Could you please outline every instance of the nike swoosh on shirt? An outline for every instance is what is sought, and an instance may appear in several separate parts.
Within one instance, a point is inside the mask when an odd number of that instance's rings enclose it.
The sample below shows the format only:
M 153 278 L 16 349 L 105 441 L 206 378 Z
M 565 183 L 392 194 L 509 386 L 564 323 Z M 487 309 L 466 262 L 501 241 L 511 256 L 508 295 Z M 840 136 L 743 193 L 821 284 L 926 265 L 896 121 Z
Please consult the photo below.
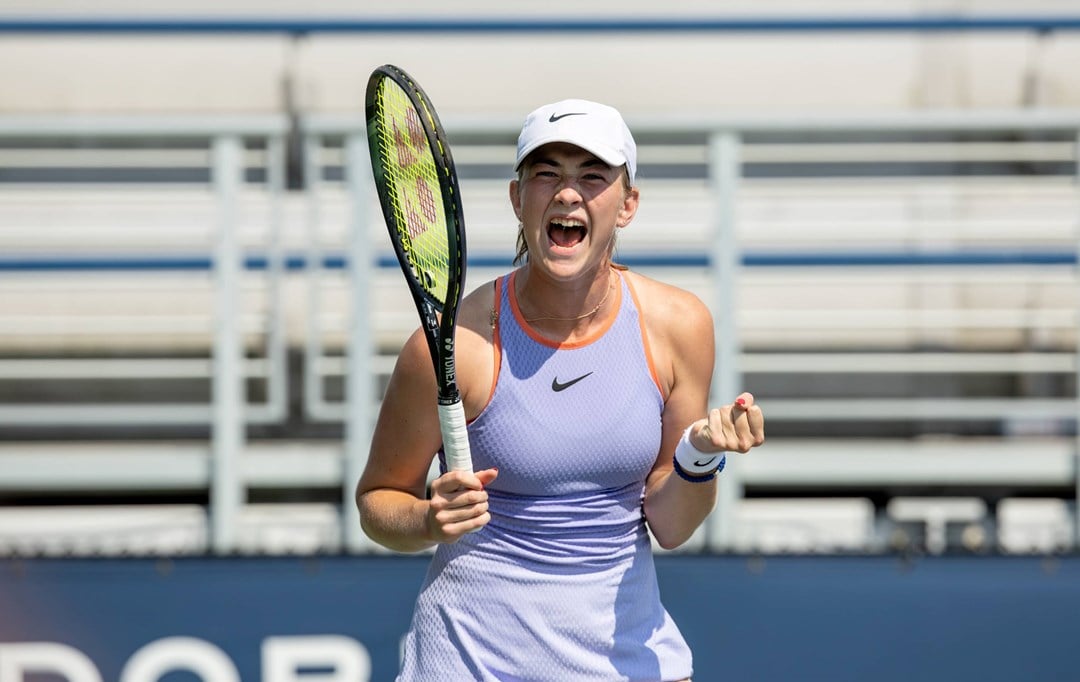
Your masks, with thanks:
M 560 392 L 568 388 L 581 381 L 592 374 L 594 372 L 589 372 L 589 373 L 568 381 L 564 383 L 560 383 L 556 376 L 552 382 L 551 387 L 554 392 Z
M 549 122 L 556 122 L 561 119 L 569 116 L 580 115 L 586 115 L 587 112 L 571 112 L 566 114 L 557 115 L 553 113 L 549 118 Z

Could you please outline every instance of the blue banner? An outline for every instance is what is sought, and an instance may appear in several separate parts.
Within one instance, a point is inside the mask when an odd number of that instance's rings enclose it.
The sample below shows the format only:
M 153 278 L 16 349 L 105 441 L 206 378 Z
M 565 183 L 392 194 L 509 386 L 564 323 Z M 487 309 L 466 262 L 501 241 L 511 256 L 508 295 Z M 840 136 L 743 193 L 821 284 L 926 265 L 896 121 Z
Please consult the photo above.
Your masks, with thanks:
M 397 668 L 400 639 L 408 627 L 412 605 L 426 567 L 427 557 L 366 557 L 116 559 L 12 559 L 0 561 L 0 682 L 351 682 L 392 680 Z M 889 556 L 829 557 L 659 556 L 657 562 L 664 601 L 695 651 L 695 682 L 715 680 L 964 680 L 993 681 L 1077 679 L 1075 636 L 1080 630 L 1080 557 L 941 557 L 910 560 Z

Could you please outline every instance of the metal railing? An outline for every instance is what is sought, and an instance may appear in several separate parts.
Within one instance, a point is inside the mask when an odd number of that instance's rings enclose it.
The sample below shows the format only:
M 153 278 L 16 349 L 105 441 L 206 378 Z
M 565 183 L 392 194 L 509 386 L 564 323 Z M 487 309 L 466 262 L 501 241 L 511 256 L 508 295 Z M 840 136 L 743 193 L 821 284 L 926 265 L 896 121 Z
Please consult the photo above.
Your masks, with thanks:
M 804 375 L 998 372 L 1069 375 L 1078 386 L 1077 234 L 1080 229 L 1080 113 L 1005 113 L 763 119 L 631 120 L 642 147 L 643 182 L 669 208 L 690 206 L 695 216 L 675 225 L 643 212 L 636 227 L 643 239 L 620 246 L 620 258 L 633 266 L 685 279 L 716 310 L 717 366 L 713 389 L 714 403 L 739 393 L 749 378 L 788 373 Z M 47 359 L 8 358 L 0 367 L 9 376 L 87 378 L 189 375 L 212 376 L 213 394 L 204 404 L 118 405 L 56 404 L 0 406 L 0 424 L 207 424 L 211 429 L 209 486 L 212 548 L 223 553 L 235 547 L 235 520 L 251 475 L 244 426 L 283 418 L 288 401 L 285 362 L 287 337 L 301 348 L 305 418 L 346 425 L 340 453 L 312 453 L 311 462 L 326 456 L 342 489 L 342 544 L 351 551 L 368 550 L 353 513 L 352 488 L 362 469 L 378 399 L 375 380 L 389 371 L 395 344 L 415 324 L 411 307 L 399 305 L 396 265 L 387 255 L 373 199 L 362 120 L 313 116 L 303 121 L 306 191 L 297 205 L 283 190 L 283 149 L 287 127 L 284 119 L 124 118 L 0 119 L 0 140 L 196 140 L 208 153 L 207 183 L 216 220 L 212 247 L 188 260 L 98 253 L 92 248 L 63 257 L 50 250 L 8 255 L 0 265 L 0 279 L 27 272 L 68 274 L 82 269 L 136 274 L 187 269 L 213 273 L 213 333 L 207 334 L 209 358 Z M 1056 205 L 1045 239 L 1035 246 L 1013 243 L 1025 233 L 1001 229 L 1005 247 L 969 249 L 931 234 L 887 238 L 871 248 L 847 243 L 852 236 L 833 225 L 825 248 L 797 225 L 763 240 L 741 223 L 769 229 L 770 221 L 748 213 L 748 202 L 769 208 L 792 202 L 792 213 L 799 213 L 803 195 L 830 195 L 846 208 L 878 189 L 865 189 L 858 165 L 841 173 L 826 164 L 843 155 L 904 189 L 927 183 L 918 167 L 896 180 L 875 146 L 883 143 L 907 163 L 946 158 L 953 172 L 930 166 L 941 182 L 969 182 L 960 136 L 992 136 L 993 154 L 980 147 L 976 162 L 1004 162 L 1011 182 L 1024 182 L 1032 163 L 1050 162 L 1053 190 L 1035 194 L 1031 206 Z M 970 280 L 986 287 L 1015 276 L 1020 285 L 1065 291 L 1065 303 L 1018 305 L 1011 316 L 957 305 L 864 310 L 856 306 L 800 312 L 797 307 L 748 310 L 744 302 L 770 276 L 774 287 L 815 288 L 822 273 L 839 273 L 851 287 L 882 277 L 942 291 Z M 844 421 L 1061 419 L 1076 422 L 1077 397 L 846 397 L 809 398 L 765 394 L 770 423 Z M 865 325 L 927 331 L 984 326 L 1062 331 L 1051 352 L 1018 344 L 1012 349 L 974 352 L 961 341 L 938 351 L 864 347 L 856 338 L 843 347 L 796 343 L 778 350 L 760 339 L 783 340 L 787 329 L 831 330 L 841 338 Z M 724 475 L 718 509 L 696 546 L 711 549 L 731 548 L 736 539 L 730 523 L 746 487 L 806 478 L 824 484 L 830 475 L 812 470 L 825 465 L 839 481 L 861 453 L 838 438 L 817 458 L 799 462 L 788 457 L 806 441 L 794 439 L 734 466 Z M 506 179 L 484 175 L 490 159 L 510 159 L 514 121 L 448 121 L 456 156 L 466 168 L 466 198 Z M 477 234 L 470 264 L 479 275 L 509 268 L 509 242 L 497 207 L 467 206 L 471 235 Z M 245 148 L 265 149 L 266 168 L 256 190 L 269 207 L 257 238 L 241 244 L 239 207 L 253 184 L 245 181 Z M 245 359 L 241 290 L 246 271 L 264 275 L 268 314 L 258 326 L 263 357 Z M 243 383 L 257 373 L 267 375 L 267 404 L 247 405 Z M 1015 473 L 991 456 L 977 478 L 1005 482 Z M 1074 441 L 1071 470 L 1048 466 L 1041 481 L 1078 481 Z M 333 401 L 323 390 L 326 378 L 344 378 L 347 401 Z M 914 474 L 897 461 L 881 465 L 879 477 Z M 302 230 L 283 235 L 284 215 L 295 209 Z M 282 290 L 294 286 L 299 271 L 304 293 L 290 298 Z M 1033 153 L 1023 136 L 1050 137 Z M 799 165 L 809 163 L 827 171 L 818 179 Z M 916 222 L 917 216 L 889 216 L 885 220 Z M 870 233 L 874 217 L 856 216 Z M 136 326 L 116 328 L 120 335 L 139 331 Z M 790 468 L 778 475 L 777 460 Z
M 203 147 L 209 155 L 208 180 L 214 214 L 208 266 L 213 278 L 209 362 L 198 360 L 134 358 L 84 361 L 61 358 L 35 361 L 8 360 L 9 367 L 28 379 L 37 372 L 51 379 L 87 377 L 116 379 L 124 376 L 140 381 L 209 373 L 213 395 L 205 402 L 143 404 L 133 403 L 96 404 L 83 401 L 61 404 L 7 404 L 0 407 L 0 422 L 12 427 L 29 425 L 153 425 L 202 424 L 210 426 L 209 487 L 212 548 L 219 552 L 231 551 L 235 543 L 234 519 L 244 498 L 240 473 L 246 423 L 277 421 L 285 415 L 285 352 L 279 291 L 282 264 L 277 205 L 283 189 L 284 138 L 287 128 L 282 117 L 178 119 L 125 117 L 107 118 L 80 118 L 17 117 L 0 120 L 0 138 L 10 143 L 40 140 L 177 140 Z M 267 403 L 249 406 L 245 397 L 245 374 L 253 363 L 246 362 L 240 326 L 242 315 L 239 292 L 244 259 L 237 231 L 239 198 L 243 189 L 245 169 L 245 140 L 257 140 L 265 149 L 265 192 L 270 203 L 268 262 L 270 297 L 265 334 L 265 357 L 258 367 L 267 379 Z M 141 332 L 137 318 L 131 326 L 118 332 L 137 335 Z M 174 302 L 164 298 L 157 305 L 165 308 Z

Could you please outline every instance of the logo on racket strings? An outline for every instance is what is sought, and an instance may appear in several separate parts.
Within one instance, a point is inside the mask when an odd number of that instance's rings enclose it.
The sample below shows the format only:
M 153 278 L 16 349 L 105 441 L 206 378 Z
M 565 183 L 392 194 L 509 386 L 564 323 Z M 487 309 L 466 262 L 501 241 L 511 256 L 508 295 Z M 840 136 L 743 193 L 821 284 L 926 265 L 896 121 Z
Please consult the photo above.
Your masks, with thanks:
M 427 139 L 418 112 L 410 106 L 405 109 L 403 129 L 399 119 L 391 119 L 392 136 L 400 179 L 398 183 L 402 214 L 406 224 L 409 238 L 415 240 L 428 231 L 438 220 L 438 211 L 435 195 L 426 176 L 435 174 L 435 164 L 427 145 Z
M 417 176 L 415 180 L 415 192 L 404 191 L 402 194 L 408 231 L 410 239 L 417 239 L 429 230 L 437 222 L 438 216 L 434 193 L 422 177 Z
M 403 168 L 413 165 L 418 159 L 416 151 L 422 149 L 426 142 L 423 127 L 415 109 L 408 107 L 405 113 L 405 122 L 406 132 L 401 131 L 397 120 L 392 120 L 394 143 L 397 154 L 398 164 Z

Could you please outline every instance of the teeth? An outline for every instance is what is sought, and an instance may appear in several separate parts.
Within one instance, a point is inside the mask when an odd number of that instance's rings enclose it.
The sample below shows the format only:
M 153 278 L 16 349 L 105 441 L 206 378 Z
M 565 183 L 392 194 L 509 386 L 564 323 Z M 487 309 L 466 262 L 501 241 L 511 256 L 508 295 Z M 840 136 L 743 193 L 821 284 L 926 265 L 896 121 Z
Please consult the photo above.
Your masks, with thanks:
M 576 220 L 564 218 L 557 218 L 552 220 L 552 224 L 557 225 L 561 227 L 568 228 L 583 227 L 584 223 Z

